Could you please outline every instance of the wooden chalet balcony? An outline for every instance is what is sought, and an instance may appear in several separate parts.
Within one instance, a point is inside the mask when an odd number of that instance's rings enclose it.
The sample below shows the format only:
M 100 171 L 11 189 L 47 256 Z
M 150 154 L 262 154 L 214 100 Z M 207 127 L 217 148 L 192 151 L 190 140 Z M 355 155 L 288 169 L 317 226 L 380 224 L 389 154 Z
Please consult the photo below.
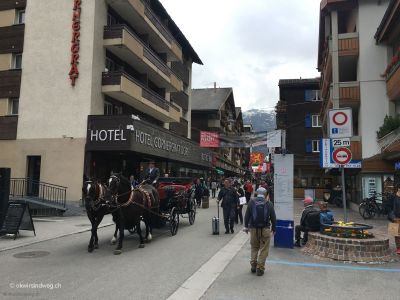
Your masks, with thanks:
M 400 100 L 400 62 L 398 62 L 396 66 L 394 66 L 392 71 L 388 74 L 387 79 L 387 94 L 390 100 L 394 101 L 396 100 Z
M 347 107 L 358 108 L 360 104 L 360 93 L 359 82 L 343 82 L 339 84 L 339 95 L 340 107 Z
M 169 102 L 156 93 L 145 86 L 137 80 L 125 72 L 108 72 L 103 73 L 102 82 L 102 92 L 107 95 L 131 106 L 145 113 L 146 113 L 163 122 L 180 122 L 180 118 L 182 117 L 182 112 L 181 108 L 174 104 Z
M 159 56 L 149 47 L 126 25 L 122 24 L 105 26 L 104 31 L 104 47 L 115 55 L 130 63 L 140 72 L 148 75 L 149 79 L 155 83 L 158 86 L 165 89 L 170 92 L 180 92 L 183 88 L 183 82 Z
M 338 46 L 339 56 L 358 56 L 359 52 L 359 37 L 358 32 L 354 32 L 356 33 L 351 33 L 339 34 Z
M 18 116 L 14 115 L 10 115 L 12 116 L 1 116 L 0 119 L 0 140 L 16 140 L 17 134 L 17 132 Z

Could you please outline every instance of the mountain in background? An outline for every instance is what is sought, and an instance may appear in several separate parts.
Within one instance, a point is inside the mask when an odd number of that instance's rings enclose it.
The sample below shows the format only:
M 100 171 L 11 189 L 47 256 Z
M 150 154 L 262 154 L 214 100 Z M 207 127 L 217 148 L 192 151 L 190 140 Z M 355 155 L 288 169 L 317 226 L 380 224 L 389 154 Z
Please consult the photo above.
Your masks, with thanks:
M 242 112 L 243 118 L 243 124 L 252 124 L 254 132 L 267 131 L 271 131 L 275 130 L 276 126 L 275 112 L 271 109 L 253 109 L 246 111 Z M 258 152 L 262 152 L 266 154 L 268 151 L 267 147 L 265 145 L 261 146 L 255 147 L 251 151 Z
M 272 131 L 275 129 L 276 125 L 275 114 L 274 110 L 270 109 L 253 109 L 242 112 L 243 116 L 243 123 L 246 124 L 252 124 L 254 132 L 267 131 Z

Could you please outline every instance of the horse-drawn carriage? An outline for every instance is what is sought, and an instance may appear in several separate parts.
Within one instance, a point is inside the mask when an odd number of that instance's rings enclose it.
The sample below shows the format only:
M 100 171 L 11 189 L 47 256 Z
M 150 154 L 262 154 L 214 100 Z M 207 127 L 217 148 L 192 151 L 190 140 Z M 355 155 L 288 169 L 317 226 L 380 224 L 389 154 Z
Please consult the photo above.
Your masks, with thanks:
M 179 225 L 179 216 L 186 218 L 182 215 L 187 214 L 190 225 L 194 225 L 196 214 L 196 206 L 194 197 L 194 193 L 192 189 L 192 180 L 188 177 L 164 177 L 158 179 L 158 191 L 160 202 L 160 212 L 169 223 L 172 236 L 177 233 Z
M 144 239 L 141 232 L 140 223 L 142 220 L 146 225 L 146 240 L 151 240 L 152 226 L 155 220 L 164 224 L 168 222 L 172 236 L 177 233 L 179 225 L 179 216 L 187 213 L 190 225 L 194 223 L 196 212 L 196 207 L 192 190 L 190 178 L 161 178 L 159 181 L 158 190 L 149 184 L 142 184 L 133 189 L 129 180 L 120 174 L 115 174 L 110 177 L 107 186 L 95 180 L 84 182 L 83 191 L 87 213 L 92 225 L 92 234 L 88 247 L 88 251 L 91 252 L 98 247 L 97 228 L 105 214 L 112 214 L 116 227 L 114 235 L 115 240 L 119 231 L 118 247 L 113 253 L 117 254 L 121 253 L 124 230 L 130 230 L 135 229 L 140 238 L 140 243 L 139 247 L 144 247 Z

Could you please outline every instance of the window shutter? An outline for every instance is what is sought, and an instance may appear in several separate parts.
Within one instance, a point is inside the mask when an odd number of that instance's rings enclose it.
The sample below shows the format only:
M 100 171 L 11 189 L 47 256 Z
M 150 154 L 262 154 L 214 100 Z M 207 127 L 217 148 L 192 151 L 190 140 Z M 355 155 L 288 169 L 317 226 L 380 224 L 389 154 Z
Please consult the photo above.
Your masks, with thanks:
M 312 140 L 308 139 L 305 141 L 305 149 L 306 153 L 312 153 Z
M 307 128 L 311 128 L 312 122 L 311 118 L 312 118 L 310 114 L 306 114 L 305 119 L 305 127 Z

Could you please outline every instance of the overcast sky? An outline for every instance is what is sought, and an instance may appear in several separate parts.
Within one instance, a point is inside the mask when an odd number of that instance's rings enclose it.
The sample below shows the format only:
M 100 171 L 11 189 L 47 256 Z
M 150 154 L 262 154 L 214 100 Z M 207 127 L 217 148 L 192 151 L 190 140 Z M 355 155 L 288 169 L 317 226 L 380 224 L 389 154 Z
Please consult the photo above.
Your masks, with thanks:
M 253 108 L 268 108 L 273 107 L 279 99 L 279 92 L 278 83 L 279 79 L 300 78 L 310 78 L 320 76 L 316 70 L 317 62 L 318 23 L 320 0 L 160 0 L 165 8 L 187 38 L 203 62 L 204 66 L 194 64 L 192 88 L 211 88 L 216 81 L 218 87 L 233 87 L 236 106 L 241 106 L 244 111 Z

